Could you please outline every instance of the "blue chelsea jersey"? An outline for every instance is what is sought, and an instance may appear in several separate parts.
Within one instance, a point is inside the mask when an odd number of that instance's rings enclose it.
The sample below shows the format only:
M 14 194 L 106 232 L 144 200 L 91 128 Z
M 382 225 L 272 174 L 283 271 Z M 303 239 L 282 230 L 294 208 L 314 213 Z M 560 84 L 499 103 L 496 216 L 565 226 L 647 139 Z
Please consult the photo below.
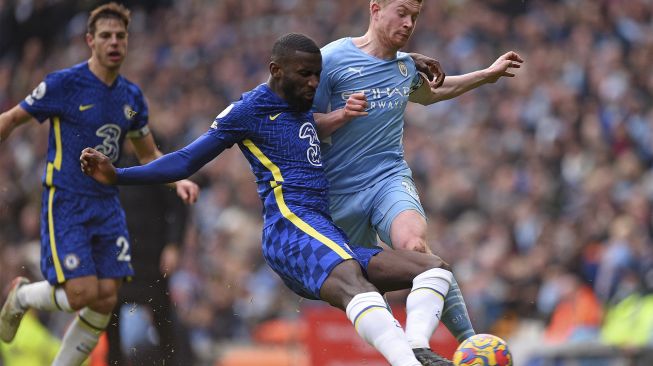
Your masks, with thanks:
M 212 135 L 222 141 L 221 146 L 230 146 L 236 142 L 250 164 L 258 186 L 258 193 L 264 204 L 266 217 L 276 214 L 285 208 L 279 206 L 278 201 L 293 207 L 305 207 L 328 214 L 328 184 L 323 170 L 319 142 L 312 112 L 298 112 L 271 91 L 267 85 L 263 84 L 251 91 L 243 94 L 242 98 L 225 109 L 215 120 L 208 134 Z M 279 194 L 284 196 L 280 201 Z
M 37 87 L 34 91 L 21 102 L 20 106 L 40 122 L 50 119 L 50 126 L 46 170 L 43 177 L 43 185 L 84 195 L 99 196 L 117 194 L 117 187 L 100 184 L 81 172 L 79 158 L 81 151 L 87 147 L 92 147 L 107 155 L 114 163 L 119 159 L 121 147 L 126 136 L 139 137 L 147 134 L 148 110 L 141 90 L 135 85 L 120 75 L 110 87 L 98 79 L 90 70 L 87 61 L 75 66 L 49 74 Z

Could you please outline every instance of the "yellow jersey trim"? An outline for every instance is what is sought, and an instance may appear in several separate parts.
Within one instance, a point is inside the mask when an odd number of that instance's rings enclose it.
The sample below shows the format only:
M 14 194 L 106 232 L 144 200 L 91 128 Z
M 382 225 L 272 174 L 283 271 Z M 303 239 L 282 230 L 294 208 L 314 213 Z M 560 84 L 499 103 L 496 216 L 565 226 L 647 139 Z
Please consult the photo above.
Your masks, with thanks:
M 57 278 L 57 282 L 61 283 L 65 282 L 65 278 L 58 255 L 56 243 L 55 229 L 54 225 L 53 210 L 53 200 L 55 191 L 55 187 L 49 187 L 48 208 L 48 227 L 50 242 L 50 248 L 52 253 L 53 261 Z
M 62 162 L 62 143 L 61 134 L 60 117 L 54 117 L 52 121 L 55 141 L 55 156 L 53 162 L 48 162 L 46 170 L 46 186 L 53 186 L 53 177 L 55 168 L 58 172 L 61 168 Z
M 255 156 L 272 174 L 275 181 L 272 183 L 278 183 L 283 182 L 283 178 L 281 174 L 280 170 L 277 165 L 270 161 L 268 157 L 249 139 L 244 139 L 243 143 Z
M 319 241 L 328 247 L 343 259 L 351 259 L 352 257 L 341 247 L 336 243 L 319 232 L 300 218 L 288 208 L 283 197 L 282 187 L 279 183 L 283 182 L 283 178 L 279 168 L 250 140 L 247 139 L 242 142 L 266 168 L 271 171 L 275 181 L 271 182 L 273 188 L 276 201 L 282 215 L 301 230 L 308 235 Z

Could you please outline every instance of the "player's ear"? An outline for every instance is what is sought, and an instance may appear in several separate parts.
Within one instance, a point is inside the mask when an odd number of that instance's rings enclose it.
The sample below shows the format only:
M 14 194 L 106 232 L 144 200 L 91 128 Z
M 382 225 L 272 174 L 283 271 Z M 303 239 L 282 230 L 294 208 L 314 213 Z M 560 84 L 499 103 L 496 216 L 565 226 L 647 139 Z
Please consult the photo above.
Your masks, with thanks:
M 283 73 L 281 68 L 280 65 L 273 61 L 271 63 L 270 61 L 269 67 L 270 75 L 274 78 L 279 78 L 281 77 Z
M 87 32 L 85 36 L 85 39 L 88 46 L 92 48 L 94 39 L 93 35 Z
M 381 9 L 380 5 L 376 2 L 370 2 L 370 14 L 371 18 L 374 18 L 378 13 Z

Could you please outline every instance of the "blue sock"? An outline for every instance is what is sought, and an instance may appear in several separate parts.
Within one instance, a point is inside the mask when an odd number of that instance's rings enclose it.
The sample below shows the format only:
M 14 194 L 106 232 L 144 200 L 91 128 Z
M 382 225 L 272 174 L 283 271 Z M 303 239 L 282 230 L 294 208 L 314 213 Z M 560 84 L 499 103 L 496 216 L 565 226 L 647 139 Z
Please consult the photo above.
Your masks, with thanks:
M 445 298 L 443 312 L 441 318 L 441 320 L 456 339 L 460 343 L 475 334 L 461 291 L 454 276 L 450 288 Z

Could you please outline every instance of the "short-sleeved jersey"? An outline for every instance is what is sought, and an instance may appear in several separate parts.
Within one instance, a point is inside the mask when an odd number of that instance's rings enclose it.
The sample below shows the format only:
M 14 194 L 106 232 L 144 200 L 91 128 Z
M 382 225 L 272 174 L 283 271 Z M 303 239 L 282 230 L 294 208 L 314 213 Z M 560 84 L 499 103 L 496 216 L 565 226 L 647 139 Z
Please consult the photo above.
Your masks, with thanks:
M 311 112 L 297 112 L 273 92 L 265 83 L 250 91 L 243 94 L 241 99 L 230 106 L 217 116 L 208 134 L 220 140 L 221 149 L 237 144 L 247 159 L 255 176 L 258 187 L 257 191 L 265 207 L 265 216 L 266 220 L 279 215 L 288 207 L 303 207 L 328 215 L 328 183 L 324 175 L 320 151 L 320 146 L 314 120 Z
M 336 131 L 322 142 L 322 152 L 326 171 L 332 193 L 348 193 L 360 191 L 389 176 L 403 172 L 410 174 L 408 166 L 404 160 L 402 139 L 403 129 L 403 115 L 411 92 L 418 88 L 422 82 L 421 76 L 417 73 L 414 62 L 407 53 L 398 52 L 396 58 L 389 60 L 378 59 L 362 51 L 354 45 L 351 38 L 343 38 L 322 47 L 323 69 L 314 104 L 316 112 L 324 113 L 344 107 L 349 96 L 356 92 L 362 92 L 367 96 L 369 115 L 356 118 Z
M 47 187 L 53 187 L 78 194 L 95 196 L 114 195 L 118 192 L 116 187 L 104 185 L 83 174 L 79 165 L 79 157 L 82 150 L 87 147 L 92 147 L 107 155 L 113 162 L 117 161 L 120 155 L 120 148 L 126 136 L 137 137 L 147 134 L 148 110 L 142 93 L 138 87 L 120 75 L 111 86 L 106 85 L 91 72 L 86 61 L 75 66 L 49 74 L 37 87 L 34 91 L 21 102 L 20 106 L 40 122 L 50 119 L 50 127 L 46 169 L 43 178 L 43 184 Z

